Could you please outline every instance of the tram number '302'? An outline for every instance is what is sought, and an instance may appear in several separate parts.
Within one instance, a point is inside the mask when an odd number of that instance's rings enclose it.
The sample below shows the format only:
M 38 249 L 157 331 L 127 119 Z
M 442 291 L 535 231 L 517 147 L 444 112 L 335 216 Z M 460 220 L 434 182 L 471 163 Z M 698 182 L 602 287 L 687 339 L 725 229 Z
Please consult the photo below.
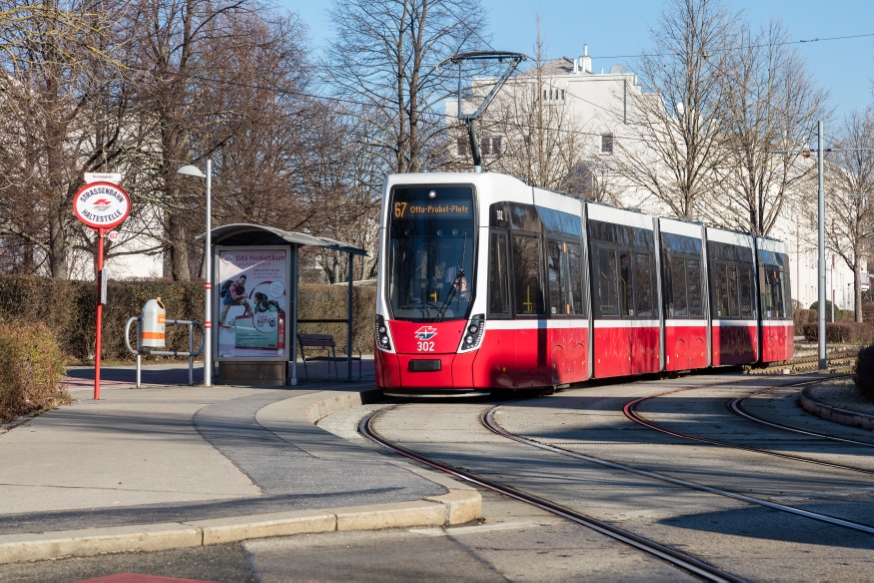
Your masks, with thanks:
M 417 343 L 418 351 L 434 351 L 435 342 L 431 341 L 421 341 Z

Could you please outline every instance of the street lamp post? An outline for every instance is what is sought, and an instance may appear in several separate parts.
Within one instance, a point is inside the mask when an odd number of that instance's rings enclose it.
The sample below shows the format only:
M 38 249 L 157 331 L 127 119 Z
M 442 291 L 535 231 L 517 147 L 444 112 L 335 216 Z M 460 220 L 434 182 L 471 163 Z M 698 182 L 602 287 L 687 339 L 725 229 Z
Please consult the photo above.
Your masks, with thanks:
M 178 168 L 177 173 L 206 179 L 206 231 L 204 255 L 205 267 L 205 296 L 204 341 L 204 386 L 212 386 L 212 329 L 211 318 L 212 308 L 211 304 L 212 294 L 211 234 L 211 160 L 207 160 L 205 176 L 196 166 L 188 165 Z

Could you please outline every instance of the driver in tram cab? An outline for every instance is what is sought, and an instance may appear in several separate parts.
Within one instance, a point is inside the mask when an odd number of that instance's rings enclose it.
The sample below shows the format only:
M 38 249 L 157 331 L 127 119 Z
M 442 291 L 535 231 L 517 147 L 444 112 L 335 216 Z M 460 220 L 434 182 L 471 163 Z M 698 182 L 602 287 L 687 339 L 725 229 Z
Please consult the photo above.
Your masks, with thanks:
M 466 302 L 470 302 L 470 290 L 468 286 L 468 282 L 466 276 L 461 276 L 457 284 L 455 284 L 456 292 L 461 300 Z

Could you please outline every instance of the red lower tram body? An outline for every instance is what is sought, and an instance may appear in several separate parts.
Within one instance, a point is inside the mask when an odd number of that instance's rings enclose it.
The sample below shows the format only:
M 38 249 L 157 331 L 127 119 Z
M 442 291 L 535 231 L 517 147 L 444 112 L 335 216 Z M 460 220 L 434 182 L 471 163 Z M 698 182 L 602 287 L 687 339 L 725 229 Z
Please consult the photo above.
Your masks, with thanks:
M 474 390 L 527 389 L 579 383 L 592 378 L 605 378 L 702 369 L 710 367 L 776 362 L 791 359 L 793 352 L 793 326 L 789 324 L 763 326 L 760 358 L 757 326 L 713 326 L 712 347 L 708 352 L 707 325 L 665 325 L 665 363 L 662 367 L 660 330 L 659 326 L 618 327 L 594 326 L 593 371 L 589 372 L 589 327 L 569 326 L 556 328 L 532 326 L 514 330 L 498 320 L 496 328 L 488 321 L 481 348 L 459 353 L 454 350 L 460 343 L 464 327 L 453 321 L 429 325 L 435 330 L 435 351 L 425 355 L 400 340 L 396 353 L 376 352 L 377 386 L 388 389 L 410 389 L 414 392 L 432 389 L 449 389 L 464 392 Z M 389 321 L 393 339 L 414 338 L 420 324 Z M 424 361 L 441 363 L 433 370 L 413 370 L 411 362 Z
M 414 395 L 466 393 L 505 389 L 532 389 L 581 383 L 586 380 L 782 361 L 793 357 L 793 324 L 784 307 L 789 305 L 789 267 L 783 242 L 589 203 L 528 187 L 507 176 L 449 174 L 436 181 L 435 175 L 392 176 L 386 184 L 380 241 L 375 360 L 377 385 L 391 393 Z

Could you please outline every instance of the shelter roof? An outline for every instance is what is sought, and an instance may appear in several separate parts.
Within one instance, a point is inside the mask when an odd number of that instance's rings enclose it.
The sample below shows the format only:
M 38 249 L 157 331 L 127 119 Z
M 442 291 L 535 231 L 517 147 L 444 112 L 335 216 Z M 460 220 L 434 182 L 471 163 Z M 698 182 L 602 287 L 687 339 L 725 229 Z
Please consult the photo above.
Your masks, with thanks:
M 318 237 L 304 233 L 288 231 L 268 226 L 244 223 L 237 223 L 217 227 L 212 230 L 212 244 L 217 245 L 264 245 L 293 244 L 314 246 L 338 251 L 355 255 L 368 255 L 365 250 L 334 239 L 323 237 Z M 200 242 L 204 241 L 206 233 L 197 236 L 196 240 Z

